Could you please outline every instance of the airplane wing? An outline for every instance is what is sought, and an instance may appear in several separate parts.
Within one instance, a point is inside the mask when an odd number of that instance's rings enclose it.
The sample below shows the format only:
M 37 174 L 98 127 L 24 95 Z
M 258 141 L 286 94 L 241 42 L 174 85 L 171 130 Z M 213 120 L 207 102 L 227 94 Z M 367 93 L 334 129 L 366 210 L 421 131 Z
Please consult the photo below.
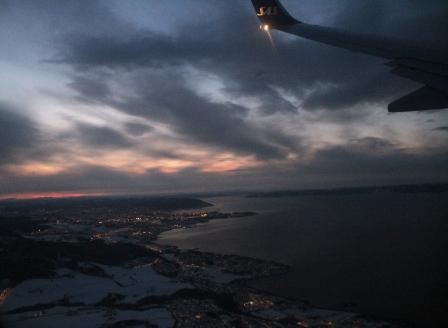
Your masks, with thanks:
M 422 88 L 393 102 L 388 106 L 389 112 L 402 112 L 431 110 L 448 108 L 448 54 L 440 50 L 429 49 L 409 44 L 398 39 L 384 38 L 378 36 L 359 34 L 337 29 L 307 24 L 296 19 L 288 13 L 279 0 L 251 0 L 255 8 L 257 15 L 263 24 L 261 27 L 265 30 L 274 29 L 326 44 L 387 59 L 386 65 L 391 67 L 391 73 L 424 84 Z

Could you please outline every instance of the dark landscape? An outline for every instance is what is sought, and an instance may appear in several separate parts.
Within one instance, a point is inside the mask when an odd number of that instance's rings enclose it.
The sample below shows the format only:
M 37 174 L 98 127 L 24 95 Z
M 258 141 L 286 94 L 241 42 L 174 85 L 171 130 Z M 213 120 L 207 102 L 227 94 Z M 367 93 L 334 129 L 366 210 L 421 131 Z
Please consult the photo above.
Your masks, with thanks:
M 160 233 L 173 229 L 184 229 L 207 221 L 256 216 L 256 212 L 232 212 L 226 213 L 206 211 L 212 204 L 191 198 L 110 198 L 62 200 L 49 199 L 26 201 L 1 201 L 0 244 L 2 269 L 0 273 L 2 312 L 5 327 L 57 327 L 69 318 L 71 327 L 88 320 L 86 327 L 327 327 L 407 327 L 405 323 L 400 324 L 347 312 L 322 310 L 309 304 L 263 292 L 248 286 L 247 281 L 264 277 L 282 276 L 289 271 L 288 265 L 241 256 L 178 249 L 153 243 Z

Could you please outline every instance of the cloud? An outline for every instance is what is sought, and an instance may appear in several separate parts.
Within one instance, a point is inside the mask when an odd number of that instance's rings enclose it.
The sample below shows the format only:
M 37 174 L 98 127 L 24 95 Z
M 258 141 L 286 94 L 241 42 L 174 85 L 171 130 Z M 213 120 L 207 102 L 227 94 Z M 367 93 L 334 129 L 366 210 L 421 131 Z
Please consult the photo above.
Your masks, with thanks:
M 102 92 L 96 92 L 91 88 L 76 88 L 82 99 L 86 99 L 96 103 L 100 102 L 133 116 L 138 116 L 154 122 L 158 122 L 167 125 L 175 132 L 191 143 L 198 143 L 204 146 L 244 155 L 253 155 L 260 159 L 278 159 L 285 158 L 289 152 L 300 144 L 300 140 L 296 140 L 279 131 L 257 127 L 247 118 L 248 112 L 246 108 L 230 103 L 216 103 L 192 90 L 188 86 L 188 82 L 183 76 L 182 70 L 176 69 L 154 70 L 133 73 L 125 78 L 126 84 L 120 86 L 121 92 L 125 91 L 126 96 L 118 97 L 112 93 L 108 96 Z M 102 131 L 97 135 L 83 131 L 81 135 L 97 138 L 107 131 Z M 105 139 L 113 141 L 118 141 L 116 136 Z M 120 78 L 117 76 L 113 83 L 120 83 Z M 99 89 L 109 89 L 107 85 Z M 95 140 L 85 140 L 89 143 Z M 90 77 L 95 73 L 89 72 Z M 118 144 L 125 145 L 122 141 Z
M 98 78 L 94 79 L 90 78 L 87 76 L 74 76 L 68 86 L 77 92 L 82 95 L 81 100 L 97 99 L 101 100 L 106 98 L 111 95 L 111 91 L 106 83 L 103 81 L 106 77 L 103 77 L 103 80 Z
M 18 109 L 6 104 L 0 103 L 0 164 L 9 163 L 20 157 L 23 153 L 32 149 L 35 145 L 39 143 L 39 133 L 30 119 L 18 113 Z
M 74 134 L 75 138 L 85 144 L 85 146 L 90 147 L 103 149 L 106 148 L 126 148 L 132 145 L 130 141 L 121 133 L 111 128 L 102 126 L 97 126 L 89 124 L 82 123 L 78 123 Z
M 386 141 L 375 140 L 375 143 L 385 143 L 381 151 L 370 153 L 348 146 L 323 149 L 315 154 L 312 159 L 292 163 L 247 169 L 243 169 L 223 174 L 206 173 L 195 168 L 189 168 L 168 174 L 157 169 L 149 170 L 143 174 L 133 174 L 100 166 L 86 165 L 75 168 L 68 172 L 46 176 L 29 176 L 25 177 L 9 175 L 3 179 L 0 188 L 0 194 L 14 193 L 26 190 L 30 192 L 62 192 L 66 191 L 87 192 L 98 192 L 105 191 L 118 194 L 135 193 L 163 193 L 209 191 L 240 190 L 297 189 L 303 188 L 359 186 L 389 184 L 406 184 L 448 181 L 448 152 L 444 151 L 430 154 L 424 153 L 413 153 L 392 150 Z
M 448 132 L 448 126 L 442 126 L 435 128 L 434 131 L 447 132 Z
M 233 152 L 244 154 L 254 155 L 261 159 L 282 158 L 286 155 L 282 149 L 285 144 L 279 144 L 274 140 L 267 138 L 263 130 L 253 125 L 247 118 L 245 109 L 237 105 L 213 103 L 189 90 L 180 84 L 167 83 L 161 88 L 154 85 L 151 94 L 141 94 L 136 103 L 131 102 L 123 106 L 129 111 L 134 105 L 140 108 L 142 100 L 146 105 L 148 118 L 157 119 L 169 124 L 177 132 L 195 142 L 217 147 Z
M 440 151 L 436 153 L 423 153 L 407 152 L 393 147 L 386 141 L 375 140 L 373 149 L 369 147 L 365 149 L 355 149 L 349 145 L 326 149 L 321 150 L 317 153 L 310 164 L 302 168 L 304 174 L 330 177 L 336 181 L 339 180 L 347 184 L 377 184 L 387 180 L 389 184 L 396 183 L 405 183 L 405 184 L 435 181 L 448 181 L 448 173 L 446 169 L 448 163 L 448 151 Z
M 272 49 L 270 44 L 263 34 L 256 30 L 257 25 L 250 7 L 240 6 L 242 10 L 235 14 L 233 6 L 217 6 L 223 19 L 218 20 L 211 26 L 192 21 L 175 34 L 169 36 L 151 31 L 130 29 L 118 36 L 87 36 L 83 34 L 75 35 L 65 39 L 57 60 L 70 65 L 80 70 L 103 68 L 118 70 L 135 70 L 145 68 L 162 68 L 184 65 L 191 65 L 201 70 L 215 74 L 224 81 L 226 89 L 236 97 L 251 96 L 259 98 L 265 113 L 269 114 L 279 111 L 297 111 L 296 107 L 292 106 L 271 87 L 273 86 L 283 88 L 294 93 L 303 100 L 303 108 L 311 110 L 317 107 L 328 109 L 342 109 L 364 103 L 385 102 L 413 88 L 414 84 L 389 75 L 388 68 L 382 66 L 380 60 L 358 54 L 353 55 L 346 51 L 300 39 L 284 41 L 280 33 L 274 33 L 276 49 Z M 377 32 L 387 35 L 392 21 L 398 17 L 388 15 L 388 2 L 370 2 L 361 4 L 352 1 L 342 4 L 335 16 L 336 21 L 344 21 L 348 29 L 357 29 L 360 25 L 368 32 Z M 202 3 L 198 2 L 192 6 L 200 7 Z M 370 18 L 369 24 L 365 24 L 366 18 Z
M 151 132 L 154 130 L 151 126 L 139 123 L 127 123 L 125 126 L 126 132 L 131 135 L 136 137 L 140 137 L 145 135 L 146 134 Z
M 20 54 L 42 56 L 26 62 L 36 62 L 54 75 L 39 81 L 39 86 L 45 86 L 45 79 L 52 80 L 53 85 L 60 85 L 58 101 L 31 101 L 33 117 L 25 118 L 8 105 L 0 105 L 0 165 L 30 164 L 33 173 L 36 164 L 43 165 L 42 172 L 49 172 L 45 164 L 57 166 L 50 174 L 19 176 L 12 172 L 2 176 L 2 192 L 73 190 L 145 191 L 243 188 L 247 186 L 272 187 L 302 187 L 389 182 L 425 182 L 446 179 L 446 154 L 440 132 L 435 143 L 441 147 L 426 147 L 427 126 L 418 123 L 426 119 L 413 114 L 391 117 L 377 110 L 392 99 L 416 88 L 415 84 L 390 75 L 382 60 L 273 32 L 274 47 L 259 29 L 250 1 L 203 0 L 186 3 L 180 0 L 151 4 L 152 15 L 136 15 L 135 8 L 147 8 L 148 2 L 45 0 L 39 2 L 27 1 L 10 1 L 0 23 L 9 48 L 20 42 Z M 446 44 L 445 1 L 372 0 L 360 1 L 343 0 L 337 1 L 285 1 L 285 5 L 301 19 L 355 31 L 423 40 L 433 44 Z M 65 113 L 65 122 L 59 128 L 58 111 Z M 17 24 L 27 20 L 26 34 Z M 447 131 L 442 125 L 435 131 Z M 8 36 L 14 30 L 14 39 Z
M 368 57 L 351 55 L 347 52 L 301 40 L 287 41 L 277 37 L 276 49 L 272 49 L 266 37 L 257 31 L 250 7 L 237 13 L 224 6 L 218 6 L 222 17 L 211 26 L 203 26 L 196 21 L 186 22 L 182 29 L 169 36 L 148 30 L 130 29 L 116 36 L 73 34 L 66 38 L 55 61 L 71 66 L 77 72 L 69 86 L 91 101 L 105 104 L 126 113 L 167 124 L 177 133 L 194 142 L 245 155 L 254 155 L 260 159 L 280 159 L 301 148 L 301 141 L 297 136 L 274 130 L 264 132 L 265 126 L 260 129 L 249 116 L 244 99 L 254 99 L 259 115 L 266 116 L 281 113 L 295 115 L 301 110 L 339 110 L 346 120 L 360 120 L 360 115 L 354 115 L 350 108 L 362 104 L 386 103 L 411 84 L 388 75 L 387 68 L 382 66 L 380 61 Z M 198 93 L 182 75 L 187 66 L 200 72 L 217 76 L 223 85 L 218 92 L 240 103 L 218 103 Z M 117 89 L 132 96 L 119 98 L 112 88 Z M 297 101 L 293 102 L 278 90 L 294 95 Z M 190 33 L 194 25 L 195 33 Z M 376 15 L 383 16 L 381 11 Z

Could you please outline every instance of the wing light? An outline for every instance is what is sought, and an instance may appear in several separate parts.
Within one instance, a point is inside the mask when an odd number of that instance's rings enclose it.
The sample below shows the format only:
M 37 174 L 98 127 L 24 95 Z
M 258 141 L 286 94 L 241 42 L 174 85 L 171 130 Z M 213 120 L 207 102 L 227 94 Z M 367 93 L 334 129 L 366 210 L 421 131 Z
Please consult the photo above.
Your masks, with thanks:
M 265 25 L 260 25 L 260 29 L 264 31 L 269 32 L 270 30 L 270 26 L 267 24 L 263 24 Z

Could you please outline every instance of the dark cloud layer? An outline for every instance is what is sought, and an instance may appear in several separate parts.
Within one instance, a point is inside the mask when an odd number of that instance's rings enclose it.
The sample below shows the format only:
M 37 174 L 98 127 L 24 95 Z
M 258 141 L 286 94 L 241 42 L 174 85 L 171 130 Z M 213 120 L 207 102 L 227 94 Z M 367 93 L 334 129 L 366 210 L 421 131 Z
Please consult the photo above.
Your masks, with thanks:
M 98 78 L 94 79 L 83 76 L 76 76 L 72 78 L 72 81 L 67 85 L 76 91 L 86 99 L 96 99 L 100 100 L 104 99 L 111 94 L 111 92 L 107 84 Z
M 34 146 L 39 143 L 37 130 L 29 119 L 17 113 L 17 109 L 6 104 L 0 103 L 0 164 L 11 163 L 23 153 L 28 151 Z
M 355 56 L 340 50 L 300 40 L 292 42 L 282 42 L 280 38 L 274 50 L 265 36 L 257 31 L 257 25 L 250 8 L 235 12 L 232 6 L 216 5 L 222 17 L 211 26 L 194 21 L 191 26 L 184 26 L 178 33 L 168 37 L 154 32 L 131 29 L 113 36 L 70 35 L 64 42 L 56 61 L 70 65 L 78 72 L 70 85 L 86 99 L 96 102 L 101 102 L 127 113 L 167 123 L 176 131 L 197 142 L 264 159 L 285 157 L 289 151 L 297 150 L 300 140 L 280 132 L 270 131 L 266 133 L 255 127 L 247 118 L 245 109 L 229 104 L 216 104 L 187 88 L 188 82 L 177 75 L 182 67 L 191 66 L 205 73 L 217 75 L 224 82 L 224 90 L 232 97 L 254 97 L 261 102 L 261 113 L 268 115 L 278 112 L 298 113 L 299 107 L 286 100 L 275 88 L 280 88 L 296 94 L 302 101 L 301 110 L 312 110 L 316 108 L 345 110 L 360 103 L 384 103 L 402 91 L 408 83 L 390 77 L 377 59 L 361 56 Z M 130 77 L 121 88 L 136 96 L 125 99 L 113 99 L 108 82 L 113 80 L 115 84 L 124 71 Z M 110 74 L 106 80 L 103 76 L 105 70 Z
M 268 114 L 285 108 L 285 101 L 269 87 L 273 85 L 289 89 L 301 95 L 304 89 L 314 90 L 305 97 L 305 109 L 312 109 L 318 107 L 341 109 L 361 103 L 372 102 L 383 102 L 405 91 L 411 84 L 388 75 L 387 68 L 380 65 L 381 61 L 367 56 L 352 55 L 346 51 L 301 40 L 286 43 L 277 38 L 277 49 L 273 50 L 264 35 L 256 31 L 257 24 L 249 6 L 243 6 L 238 2 L 239 11 L 234 10 L 237 4 L 226 6 L 216 4 L 215 8 L 223 18 L 210 25 L 208 21 L 202 25 L 196 21 L 192 21 L 190 26 L 185 26 L 176 34 L 169 37 L 152 32 L 131 29 L 116 36 L 97 36 L 73 35 L 67 39 L 58 59 L 79 69 L 90 69 L 100 67 L 107 67 L 113 69 L 130 69 L 162 67 L 187 64 L 216 74 L 234 85 L 230 89 L 237 95 L 254 95 L 262 99 Z M 427 11 L 424 19 L 418 27 L 410 21 L 411 18 L 392 11 L 399 6 L 390 6 L 387 1 L 343 1 L 338 12 L 333 15 L 337 25 L 366 32 L 388 35 L 391 30 L 398 36 L 417 39 L 428 36 L 440 35 L 441 14 L 431 9 L 437 4 L 439 8 L 444 8 L 440 1 L 432 1 L 432 5 L 414 3 L 415 8 Z M 193 6 L 200 7 L 201 3 L 197 2 Z M 413 11 L 407 15 L 417 14 Z
M 300 145 L 300 140 L 292 140 L 280 131 L 258 128 L 247 120 L 247 109 L 230 103 L 220 104 L 200 96 L 187 87 L 187 82 L 180 76 L 181 72 L 166 70 L 142 74 L 132 75 L 133 80 L 122 87 L 128 89 L 131 96 L 118 99 L 108 92 L 104 92 L 108 87 L 95 81 L 83 78 L 87 82 L 80 87 L 73 81 L 70 85 L 75 87 L 82 99 L 89 100 L 95 103 L 101 102 L 131 115 L 167 124 L 175 131 L 190 141 L 244 155 L 253 155 L 261 159 L 284 158 L 287 154 L 287 150 L 295 149 Z M 84 86 L 94 84 L 94 87 L 85 89 Z M 117 138 L 110 138 L 111 141 Z
M 217 104 L 199 96 L 176 81 L 174 76 L 170 76 L 167 80 L 163 80 L 163 84 L 152 81 L 146 81 L 146 84 L 141 81 L 137 97 L 118 104 L 117 107 L 125 110 L 129 113 L 136 115 L 141 115 L 150 119 L 167 123 L 180 134 L 198 143 L 221 148 L 238 153 L 247 154 L 253 154 L 262 159 L 279 158 L 284 156 L 281 148 L 284 144 L 278 143 L 282 132 L 272 133 L 279 136 L 276 140 L 272 138 L 266 138 L 264 130 L 255 127 L 245 120 L 246 110 L 241 107 L 230 104 Z
M 86 146 L 91 147 L 102 149 L 107 148 L 125 148 L 131 146 L 131 142 L 128 141 L 124 135 L 110 128 L 106 127 L 100 127 L 88 124 L 78 124 L 76 130 L 75 137 L 79 140 L 83 142 Z
M 153 131 L 153 129 L 151 126 L 143 124 L 137 123 L 127 123 L 125 127 L 128 134 L 133 136 L 140 137 L 144 135 Z
M 244 17 L 229 26 L 239 26 L 244 33 L 224 25 L 216 33 L 223 37 L 218 40 L 208 39 L 208 34 L 201 39 L 186 32 L 171 38 L 162 37 L 148 32 L 135 31 L 125 38 L 96 38 L 77 36 L 68 40 L 59 60 L 72 65 L 79 70 L 101 68 L 133 70 L 143 68 L 163 68 L 188 64 L 210 73 L 216 74 L 229 84 L 228 90 L 236 96 L 255 96 L 261 99 L 266 112 L 270 113 L 285 109 L 291 111 L 298 110 L 291 106 L 273 90 L 272 86 L 285 88 L 303 96 L 303 90 L 314 90 L 305 99 L 305 109 L 312 109 L 316 107 L 335 108 L 343 108 L 367 101 L 384 101 L 384 98 L 392 97 L 403 91 L 407 84 L 387 75 L 387 68 L 381 66 L 378 60 L 362 56 L 354 56 L 341 50 L 306 42 L 300 40 L 292 43 L 278 43 L 276 51 L 272 49 L 268 40 L 255 29 L 251 21 Z

